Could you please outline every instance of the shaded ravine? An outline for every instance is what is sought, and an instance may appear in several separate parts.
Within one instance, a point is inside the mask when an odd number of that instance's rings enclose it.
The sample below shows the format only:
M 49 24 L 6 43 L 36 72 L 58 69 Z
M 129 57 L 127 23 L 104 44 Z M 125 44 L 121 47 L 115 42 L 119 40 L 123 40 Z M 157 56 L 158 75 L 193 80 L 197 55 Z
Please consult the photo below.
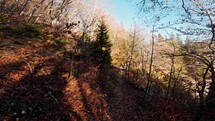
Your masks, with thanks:
M 118 76 L 118 80 L 119 79 L 114 91 L 115 92 L 115 96 L 111 99 L 110 111 L 113 121 L 143 121 L 145 120 L 143 114 L 144 113 L 142 107 L 138 105 L 138 92 L 135 91 L 131 85 L 129 85 L 128 81 L 126 81 L 121 77 L 123 76 Z

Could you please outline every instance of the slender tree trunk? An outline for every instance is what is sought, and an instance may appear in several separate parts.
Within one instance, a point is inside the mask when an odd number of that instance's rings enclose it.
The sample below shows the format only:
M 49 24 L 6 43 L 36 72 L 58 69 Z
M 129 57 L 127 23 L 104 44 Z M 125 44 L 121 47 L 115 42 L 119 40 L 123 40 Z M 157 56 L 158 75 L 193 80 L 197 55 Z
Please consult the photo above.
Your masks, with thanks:
M 146 69 L 145 65 L 146 67 L 146 65 L 144 61 L 145 58 L 143 50 L 141 48 L 141 75 L 144 79 Z
M 173 72 L 174 72 L 174 57 L 170 60 L 172 60 L 172 62 L 171 66 L 169 79 L 168 84 L 167 92 L 166 97 L 168 97 L 170 92 L 171 85 Z
M 24 3 L 24 4 L 19 15 L 22 16 L 23 15 L 25 10 L 30 2 L 30 0 L 26 0 Z
M 45 7 L 43 11 L 45 11 L 49 8 L 50 4 L 52 8 L 54 4 L 54 0 L 51 0 Z
M 44 6 L 44 4 L 45 0 L 41 0 L 40 4 L 40 8 Z M 39 20 L 40 16 L 37 16 L 35 19 L 34 23 L 35 23 Z
M 12 15 L 14 11 L 15 9 L 16 11 L 16 9 L 19 5 L 20 0 L 17 0 L 17 1 L 13 3 L 11 7 L 10 12 L 9 14 Z
M 66 5 L 65 6 L 66 2 L 69 2 L 67 0 L 63 0 L 63 2 L 62 2 L 60 7 L 59 10 L 60 11 L 57 16 L 57 21 L 61 21 L 60 20 L 62 16 L 63 11 Z
M 210 69 L 212 82 L 210 84 L 208 96 L 207 95 L 206 100 L 207 102 L 205 103 L 208 103 L 212 101 L 214 101 L 215 103 L 215 74 L 214 67 L 210 67 L 212 68 Z
M 154 35 L 155 29 L 155 25 L 153 25 L 152 36 L 152 44 L 151 53 L 150 64 L 148 76 L 147 84 L 146 89 L 146 93 L 149 92 L 150 88 L 150 87 L 151 83 L 150 85 L 151 81 L 151 77 L 152 69 L 153 62 L 154 48 L 154 42 L 155 40 Z
M 175 74 L 174 75 L 175 71 L 175 55 L 174 57 L 175 53 L 175 46 L 173 45 L 174 46 L 174 50 L 173 54 L 171 58 L 172 63 L 171 66 L 169 79 L 167 91 L 167 95 L 166 96 L 168 97 L 171 89 L 171 85 L 172 79 Z
M 214 121 L 215 119 L 215 114 L 214 116 L 215 112 L 215 73 L 213 65 L 211 65 L 210 69 L 212 82 L 210 83 L 209 92 L 205 100 L 205 105 L 204 107 L 195 121 L 206 121 L 206 120 L 210 121 Z
M 174 82 L 172 90 L 173 100 L 175 97 L 175 93 L 177 85 L 175 84 L 177 84 L 177 80 L 179 80 L 179 76 L 180 76 L 182 69 L 182 65 L 178 73 L 176 78 L 174 78 Z
M 39 8 L 39 6 L 37 5 L 35 6 L 34 7 L 34 8 L 29 17 L 28 21 L 30 22 L 36 13 L 36 12 Z
M 206 69 L 204 74 L 203 75 L 203 84 L 201 89 L 200 92 L 199 97 L 200 95 L 200 108 L 203 109 L 205 105 L 205 100 L 204 95 L 206 84 L 206 77 L 210 68 L 209 65 Z
M 134 27 L 133 38 L 131 48 L 130 57 L 129 55 L 128 69 L 128 73 L 127 77 L 128 75 L 128 80 L 130 80 L 130 76 L 131 66 L 133 58 L 133 56 L 135 45 L 136 35 L 136 31 Z

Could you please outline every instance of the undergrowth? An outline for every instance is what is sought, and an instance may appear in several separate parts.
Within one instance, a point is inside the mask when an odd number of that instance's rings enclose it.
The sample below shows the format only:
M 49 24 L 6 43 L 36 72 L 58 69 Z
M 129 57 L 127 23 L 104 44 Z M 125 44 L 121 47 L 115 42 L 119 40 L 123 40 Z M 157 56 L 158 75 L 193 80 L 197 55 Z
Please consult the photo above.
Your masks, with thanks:
M 42 28 L 39 26 L 28 24 L 25 25 L 17 27 L 13 27 L 11 28 L 11 32 L 16 35 L 18 36 L 16 37 L 20 37 L 23 38 L 21 37 L 36 38 L 40 38 L 42 34 Z
M 37 25 L 30 24 L 24 23 L 26 24 L 18 23 L 17 23 L 13 21 L 13 25 L 11 22 L 10 18 L 9 18 L 4 14 L 0 13 L 0 32 L 2 32 L 5 34 L 2 36 L 8 36 L 18 38 L 41 38 L 42 34 L 42 27 Z

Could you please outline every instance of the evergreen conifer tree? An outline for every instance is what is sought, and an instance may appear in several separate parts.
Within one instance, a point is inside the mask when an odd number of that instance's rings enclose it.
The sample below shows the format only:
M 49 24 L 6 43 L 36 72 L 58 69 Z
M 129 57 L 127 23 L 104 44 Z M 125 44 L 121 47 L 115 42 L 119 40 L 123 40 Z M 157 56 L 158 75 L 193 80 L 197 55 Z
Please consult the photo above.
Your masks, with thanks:
M 107 68 L 111 66 L 111 60 L 112 62 L 111 53 L 111 48 L 112 44 L 110 43 L 107 27 L 105 24 L 104 20 L 102 20 L 100 25 L 98 27 L 96 38 L 96 39 L 93 44 L 94 45 L 93 48 L 93 56 L 96 58 L 97 62 L 100 66 L 100 68 Z

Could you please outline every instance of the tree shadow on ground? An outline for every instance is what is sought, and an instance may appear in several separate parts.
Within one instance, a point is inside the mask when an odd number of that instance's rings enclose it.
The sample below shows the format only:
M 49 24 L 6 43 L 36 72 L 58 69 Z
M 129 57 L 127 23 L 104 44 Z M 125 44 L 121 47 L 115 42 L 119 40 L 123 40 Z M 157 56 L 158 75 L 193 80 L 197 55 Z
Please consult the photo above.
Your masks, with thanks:
M 95 121 L 106 120 L 110 121 L 111 119 L 109 115 L 109 110 L 107 106 L 108 106 L 106 100 L 103 98 L 105 97 L 103 91 L 102 93 L 102 88 L 97 82 L 97 77 L 99 74 L 98 66 L 95 64 L 92 57 L 90 57 L 90 54 L 86 52 L 87 53 L 82 54 L 78 54 L 74 55 L 73 72 L 73 86 L 74 84 L 78 85 L 78 94 L 81 98 L 82 106 L 84 107 L 85 113 L 85 119 L 91 121 Z
M 20 71 L 24 69 L 25 63 L 23 62 L 16 62 L 0 66 L 1 71 L 0 72 L 0 90 L 1 88 L 0 95 L 0 120 L 13 121 L 17 120 L 26 121 L 48 121 L 46 120 L 53 121 L 71 121 L 71 113 L 73 118 L 79 120 L 80 116 L 70 107 L 64 95 L 65 85 L 66 87 L 65 78 L 61 78 L 65 70 L 62 65 L 62 62 L 55 60 L 60 60 L 60 58 L 53 58 L 55 59 L 50 59 L 46 61 L 42 64 L 37 64 L 31 74 L 27 69 L 28 73 L 18 79 L 14 79 L 9 77 L 8 75 L 14 75 Z M 51 66 L 52 68 L 45 74 L 40 72 L 46 66 Z

